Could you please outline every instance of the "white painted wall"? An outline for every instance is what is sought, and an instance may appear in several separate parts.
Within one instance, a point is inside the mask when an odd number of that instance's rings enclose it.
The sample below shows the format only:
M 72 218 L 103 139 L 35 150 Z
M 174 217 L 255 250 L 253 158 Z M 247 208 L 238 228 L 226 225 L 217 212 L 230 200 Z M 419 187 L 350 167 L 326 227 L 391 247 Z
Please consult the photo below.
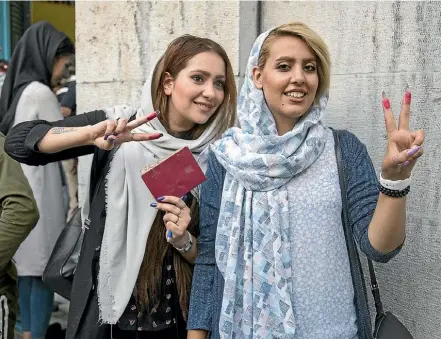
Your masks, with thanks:
M 332 55 L 333 71 L 327 120 L 333 126 L 352 130 L 367 146 L 375 166 L 379 168 L 385 149 L 385 134 L 381 104 L 381 93 L 383 89 L 390 96 L 393 108 L 398 113 L 403 91 L 408 84 L 413 94 L 411 126 L 415 129 L 423 128 L 426 132 L 425 154 L 414 171 L 412 189 L 408 202 L 408 225 L 406 245 L 398 257 L 386 265 L 377 265 L 384 304 L 406 323 L 416 339 L 441 339 L 441 180 L 441 3 L 433 1 L 407 2 L 388 2 L 268 1 L 261 5 L 261 29 L 266 29 L 295 20 L 303 21 L 321 34 L 328 44 Z M 154 62 L 172 39 L 184 33 L 203 35 L 214 39 L 224 46 L 230 56 L 237 76 L 242 75 L 243 66 L 254 38 L 258 15 L 256 2 L 216 1 L 180 2 L 159 1 L 151 2 L 76 2 L 77 73 L 78 77 L 78 111 L 85 111 L 124 103 L 134 105 L 139 103 L 142 84 Z M 82 160 L 81 181 L 85 182 L 89 175 Z

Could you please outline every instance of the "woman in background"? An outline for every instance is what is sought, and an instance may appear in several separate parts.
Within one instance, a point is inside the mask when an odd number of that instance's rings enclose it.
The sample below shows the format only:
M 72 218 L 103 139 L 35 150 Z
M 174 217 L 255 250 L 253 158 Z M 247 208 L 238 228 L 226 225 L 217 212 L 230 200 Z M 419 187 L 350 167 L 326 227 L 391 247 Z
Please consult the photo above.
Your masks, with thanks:
M 51 90 L 64 75 L 64 71 L 69 63 L 74 52 L 74 46 L 67 36 L 46 22 L 39 22 L 28 29 L 17 44 L 9 64 L 0 99 L 0 129 L 2 133 L 7 134 L 12 126 L 28 120 L 38 121 L 43 120 L 54 121 L 62 118 L 57 99 Z M 61 168 L 59 163 L 55 162 L 47 165 L 35 167 L 22 164 L 23 171 L 33 191 L 40 215 L 38 223 L 19 248 L 14 257 L 18 271 L 20 320 L 17 324 L 17 330 L 23 333 L 23 339 L 39 339 L 45 337 L 52 311 L 54 294 L 52 290 L 42 283 L 42 275 L 56 241 L 65 224 L 65 213 L 63 203 Z

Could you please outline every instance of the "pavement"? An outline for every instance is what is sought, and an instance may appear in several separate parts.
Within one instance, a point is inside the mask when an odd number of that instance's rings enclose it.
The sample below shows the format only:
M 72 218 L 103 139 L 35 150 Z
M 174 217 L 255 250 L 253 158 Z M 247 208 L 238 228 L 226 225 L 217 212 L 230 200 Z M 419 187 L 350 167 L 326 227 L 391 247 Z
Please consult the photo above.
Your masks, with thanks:
M 52 318 L 51 316 L 50 324 L 59 323 L 64 330 L 67 326 L 67 319 L 69 307 L 69 301 L 60 296 L 56 294 L 55 293 L 54 304 L 55 305 L 57 305 L 57 310 L 52 313 Z

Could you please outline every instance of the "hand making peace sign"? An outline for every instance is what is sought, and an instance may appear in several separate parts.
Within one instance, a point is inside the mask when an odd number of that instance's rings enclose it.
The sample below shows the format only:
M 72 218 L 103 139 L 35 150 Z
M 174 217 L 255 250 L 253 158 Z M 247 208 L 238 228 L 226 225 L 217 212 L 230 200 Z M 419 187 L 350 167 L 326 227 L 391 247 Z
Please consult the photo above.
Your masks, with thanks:
M 136 141 L 145 141 L 159 139 L 163 135 L 160 133 L 133 133 L 134 129 L 157 117 L 160 112 L 156 111 L 146 116 L 140 117 L 130 122 L 125 119 L 109 120 L 111 119 L 105 120 L 92 126 L 91 125 L 92 140 L 94 140 L 94 145 L 104 150 L 110 150 L 115 146 L 125 142 Z
M 382 168 L 382 178 L 392 180 L 404 180 L 410 176 L 418 158 L 423 155 L 424 130 L 409 131 L 409 124 L 411 97 L 410 91 L 406 91 L 404 95 L 400 114 L 399 118 L 398 127 L 390 106 L 390 102 L 383 92 L 383 98 L 382 102 L 383 106 L 387 136 L 387 142 L 388 142 L 386 154 L 383 161 Z

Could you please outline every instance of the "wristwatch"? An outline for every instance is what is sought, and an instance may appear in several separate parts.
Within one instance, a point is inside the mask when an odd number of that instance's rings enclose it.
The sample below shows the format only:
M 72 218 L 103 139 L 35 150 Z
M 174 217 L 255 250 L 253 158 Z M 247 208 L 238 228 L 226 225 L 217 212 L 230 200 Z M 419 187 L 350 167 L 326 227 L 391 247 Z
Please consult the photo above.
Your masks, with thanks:
M 188 240 L 187 241 L 183 246 L 179 248 L 174 246 L 175 249 L 182 253 L 186 253 L 192 248 L 193 242 L 192 236 L 190 232 L 187 231 L 188 236 Z

